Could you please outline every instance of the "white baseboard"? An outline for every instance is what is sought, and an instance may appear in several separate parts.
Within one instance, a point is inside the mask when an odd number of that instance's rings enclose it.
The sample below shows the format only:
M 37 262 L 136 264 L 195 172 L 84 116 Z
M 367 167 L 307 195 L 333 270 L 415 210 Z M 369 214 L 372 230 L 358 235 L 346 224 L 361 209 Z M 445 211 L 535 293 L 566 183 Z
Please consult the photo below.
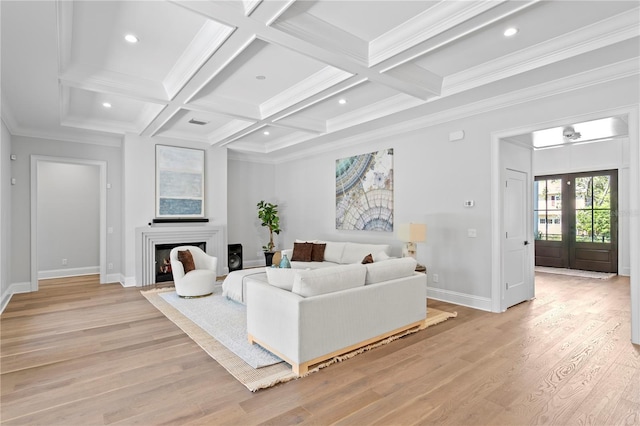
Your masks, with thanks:
M 120 277 L 119 281 L 123 287 L 137 287 L 136 277 L 135 276 L 127 277 L 123 276 L 125 275 L 120 275 Z
M 0 313 L 2 313 L 8 304 L 13 294 L 26 293 L 31 292 L 31 282 L 23 282 L 21 283 L 15 283 L 11 284 L 7 290 L 2 294 L 0 309 Z
M 472 308 L 491 312 L 491 299 L 489 298 L 476 296 L 452 291 L 443 289 L 428 287 L 427 290 L 427 298 L 437 300 L 463 306 L 471 307 Z
M 90 275 L 99 274 L 100 270 L 99 266 L 89 266 L 91 267 L 72 268 L 41 271 L 38 272 L 38 279 L 44 279 L 59 278 L 75 276 Z
M 631 268 L 629 267 L 624 267 L 619 270 L 618 275 L 625 276 L 630 276 L 631 274 Z
M 118 273 L 114 273 L 110 274 L 107 274 L 106 277 L 106 283 L 121 283 L 121 279 L 122 275 Z

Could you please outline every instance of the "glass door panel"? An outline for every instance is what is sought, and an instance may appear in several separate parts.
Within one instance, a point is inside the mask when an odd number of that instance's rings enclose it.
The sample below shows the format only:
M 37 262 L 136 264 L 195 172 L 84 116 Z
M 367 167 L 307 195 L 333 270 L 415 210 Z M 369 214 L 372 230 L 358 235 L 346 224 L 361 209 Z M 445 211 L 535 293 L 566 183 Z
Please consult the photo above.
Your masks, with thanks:
M 617 170 L 604 171 L 537 177 L 535 181 L 534 217 L 536 265 L 611 272 L 617 272 Z

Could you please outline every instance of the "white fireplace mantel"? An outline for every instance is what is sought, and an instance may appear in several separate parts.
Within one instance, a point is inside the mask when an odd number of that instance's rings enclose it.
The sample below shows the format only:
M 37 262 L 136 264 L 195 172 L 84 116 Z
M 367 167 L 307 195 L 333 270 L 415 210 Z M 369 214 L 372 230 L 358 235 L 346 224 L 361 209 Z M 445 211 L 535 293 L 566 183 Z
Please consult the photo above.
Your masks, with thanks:
M 218 266 L 223 265 L 222 258 L 224 251 L 223 227 L 204 224 L 189 224 L 187 225 L 156 225 L 136 228 L 136 286 L 141 287 L 155 284 L 155 251 L 156 245 L 163 244 L 197 243 L 206 242 L 206 253 L 219 258 Z

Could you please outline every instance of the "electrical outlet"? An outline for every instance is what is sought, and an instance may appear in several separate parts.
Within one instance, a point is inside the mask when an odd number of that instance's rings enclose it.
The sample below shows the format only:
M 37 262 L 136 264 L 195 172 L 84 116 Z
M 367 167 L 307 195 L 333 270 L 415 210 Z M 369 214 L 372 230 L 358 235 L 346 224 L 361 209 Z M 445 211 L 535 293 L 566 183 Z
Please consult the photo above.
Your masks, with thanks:
M 108 269 L 111 270 L 113 269 L 113 263 L 108 263 Z
M 439 275 L 437 274 L 433 274 L 432 279 L 433 277 L 433 282 L 436 283 L 440 282 L 439 281 Z
M 68 260 L 65 258 L 63 258 L 61 262 L 63 264 L 61 265 L 66 265 L 68 264 Z

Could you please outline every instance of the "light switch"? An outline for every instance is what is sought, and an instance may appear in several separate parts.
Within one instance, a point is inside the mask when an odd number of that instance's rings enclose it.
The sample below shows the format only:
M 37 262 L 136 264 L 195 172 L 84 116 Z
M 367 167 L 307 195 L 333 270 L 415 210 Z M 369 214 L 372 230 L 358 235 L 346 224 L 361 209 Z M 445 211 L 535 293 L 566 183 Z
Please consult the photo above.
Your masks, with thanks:
M 473 228 L 469 228 L 468 231 L 468 237 L 471 238 L 476 238 L 477 236 L 477 230 Z
M 11 185 L 16 185 L 16 178 L 11 178 Z

